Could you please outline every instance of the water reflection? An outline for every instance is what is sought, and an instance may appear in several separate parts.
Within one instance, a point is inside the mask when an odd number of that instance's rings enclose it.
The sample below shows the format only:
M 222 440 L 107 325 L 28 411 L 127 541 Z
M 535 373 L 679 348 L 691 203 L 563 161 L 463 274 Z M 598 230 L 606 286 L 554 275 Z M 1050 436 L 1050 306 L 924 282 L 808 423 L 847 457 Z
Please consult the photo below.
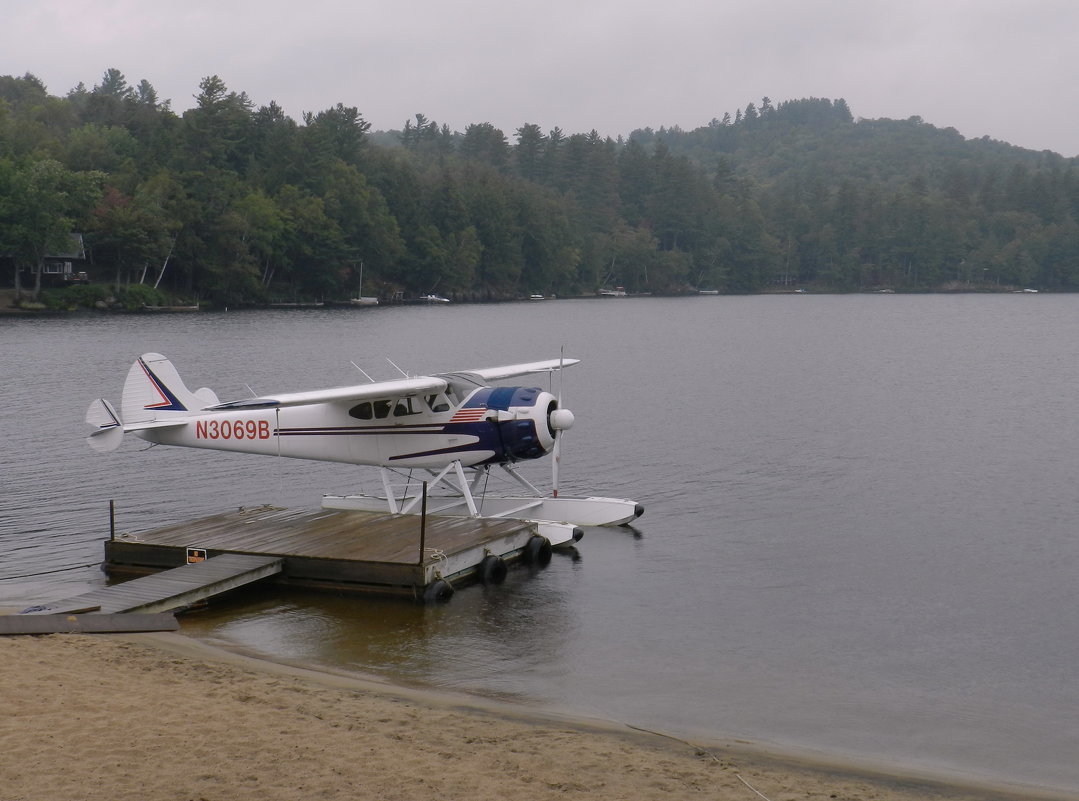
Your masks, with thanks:
M 508 699 L 539 700 L 520 677 L 537 671 L 556 683 L 566 676 L 565 644 L 571 640 L 575 622 L 565 593 L 545 591 L 544 571 L 515 565 L 504 584 L 490 587 L 470 586 L 458 591 L 449 604 L 425 605 L 403 600 L 278 589 L 256 589 L 227 603 L 219 603 L 184 617 L 184 631 L 270 657 L 342 668 L 407 683 L 429 685 Z M 580 561 L 580 554 L 558 553 L 553 561 L 569 564 Z

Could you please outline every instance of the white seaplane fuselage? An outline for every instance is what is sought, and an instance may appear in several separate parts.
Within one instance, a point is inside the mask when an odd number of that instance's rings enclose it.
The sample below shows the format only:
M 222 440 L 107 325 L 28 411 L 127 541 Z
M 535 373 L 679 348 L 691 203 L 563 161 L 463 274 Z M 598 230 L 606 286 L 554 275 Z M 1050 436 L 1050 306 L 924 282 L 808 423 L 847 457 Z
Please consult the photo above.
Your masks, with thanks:
M 481 398 L 473 398 L 485 392 L 477 388 L 456 410 L 432 412 L 421 396 L 407 396 L 391 401 L 362 401 L 354 405 L 322 402 L 305 405 L 262 409 L 242 407 L 209 409 L 193 413 L 185 425 L 137 429 L 135 435 L 159 444 L 259 454 L 353 464 L 413 468 L 439 468 L 445 466 L 450 455 L 467 467 L 483 464 L 504 454 L 498 443 L 491 441 L 495 430 L 488 418 L 504 423 L 522 423 L 535 446 L 550 448 L 554 440 L 544 423 L 536 433 L 535 418 L 543 419 L 550 393 L 537 392 L 535 396 L 544 406 L 543 410 L 534 405 L 502 409 L 488 409 Z M 531 442 L 520 447 L 526 451 Z
M 97 428 L 88 439 L 97 451 L 116 449 L 125 431 L 157 444 L 376 466 L 383 470 L 384 496 L 327 496 L 322 503 L 328 508 L 388 510 L 392 512 L 419 512 L 416 492 L 396 494 L 386 471 L 418 468 L 438 473 L 433 482 L 451 490 L 451 498 L 438 500 L 427 510 L 433 514 L 511 517 L 542 522 L 541 530 L 555 545 L 580 538 L 579 525 L 623 525 L 642 513 L 640 505 L 624 499 L 546 497 L 512 471 L 513 463 L 539 458 L 557 449 L 560 433 L 572 425 L 573 417 L 552 393 L 533 387 L 490 386 L 487 381 L 559 369 L 577 360 L 553 360 L 305 392 L 279 394 L 221 403 L 212 389 L 188 390 L 170 361 L 159 354 L 144 354 L 131 366 L 123 390 L 121 414 L 103 399 L 92 402 L 85 419 Z M 475 498 L 471 490 L 478 474 L 493 466 L 505 467 L 529 493 L 525 495 Z M 474 473 L 470 482 L 464 470 Z

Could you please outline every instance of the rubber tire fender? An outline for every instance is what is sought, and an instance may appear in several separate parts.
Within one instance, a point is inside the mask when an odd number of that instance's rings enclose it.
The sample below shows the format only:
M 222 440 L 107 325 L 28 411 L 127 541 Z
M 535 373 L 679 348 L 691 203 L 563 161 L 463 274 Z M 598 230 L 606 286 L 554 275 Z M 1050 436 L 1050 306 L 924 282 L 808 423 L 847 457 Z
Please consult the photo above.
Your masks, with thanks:
M 538 535 L 533 535 L 526 544 L 523 550 L 523 558 L 526 563 L 535 567 L 544 568 L 550 563 L 552 556 L 552 547 L 550 541 L 545 537 Z
M 454 593 L 454 589 L 452 585 L 444 579 L 440 578 L 423 589 L 422 601 L 427 604 L 449 601 Z
M 505 561 L 501 558 L 493 554 L 488 554 L 477 567 L 476 575 L 481 584 L 487 586 L 501 584 L 505 579 L 507 575 L 507 567 Z

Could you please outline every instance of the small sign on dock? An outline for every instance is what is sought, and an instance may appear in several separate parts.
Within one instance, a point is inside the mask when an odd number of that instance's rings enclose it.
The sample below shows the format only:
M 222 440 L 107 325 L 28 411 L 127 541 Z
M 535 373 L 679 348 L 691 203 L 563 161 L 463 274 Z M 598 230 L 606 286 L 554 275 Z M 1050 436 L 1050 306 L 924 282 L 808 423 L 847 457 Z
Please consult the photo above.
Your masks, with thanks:
M 187 550 L 187 564 L 193 564 L 205 561 L 207 558 L 207 553 L 206 549 L 200 548 L 189 548 Z

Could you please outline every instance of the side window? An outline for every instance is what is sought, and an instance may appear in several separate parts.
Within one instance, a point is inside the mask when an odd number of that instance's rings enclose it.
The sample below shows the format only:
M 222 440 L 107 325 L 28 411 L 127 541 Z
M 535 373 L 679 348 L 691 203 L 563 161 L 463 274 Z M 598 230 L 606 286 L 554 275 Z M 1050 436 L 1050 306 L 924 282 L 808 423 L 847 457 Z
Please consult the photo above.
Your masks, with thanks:
M 349 415 L 355 418 L 363 420 L 371 420 L 374 416 L 373 408 L 371 402 L 367 402 L 365 401 L 353 407 L 349 410 Z
M 419 414 L 421 410 L 417 408 L 417 404 L 413 396 L 409 396 L 397 400 L 394 407 L 394 416 L 397 417 Z
M 391 416 L 398 417 L 406 416 L 420 413 L 412 397 L 406 397 L 395 401 L 387 400 L 364 401 L 349 409 L 349 415 L 360 420 L 385 419 Z
M 443 392 L 438 394 L 430 395 L 425 398 L 427 404 L 431 411 L 436 413 L 449 411 L 451 407 L 448 397 Z

